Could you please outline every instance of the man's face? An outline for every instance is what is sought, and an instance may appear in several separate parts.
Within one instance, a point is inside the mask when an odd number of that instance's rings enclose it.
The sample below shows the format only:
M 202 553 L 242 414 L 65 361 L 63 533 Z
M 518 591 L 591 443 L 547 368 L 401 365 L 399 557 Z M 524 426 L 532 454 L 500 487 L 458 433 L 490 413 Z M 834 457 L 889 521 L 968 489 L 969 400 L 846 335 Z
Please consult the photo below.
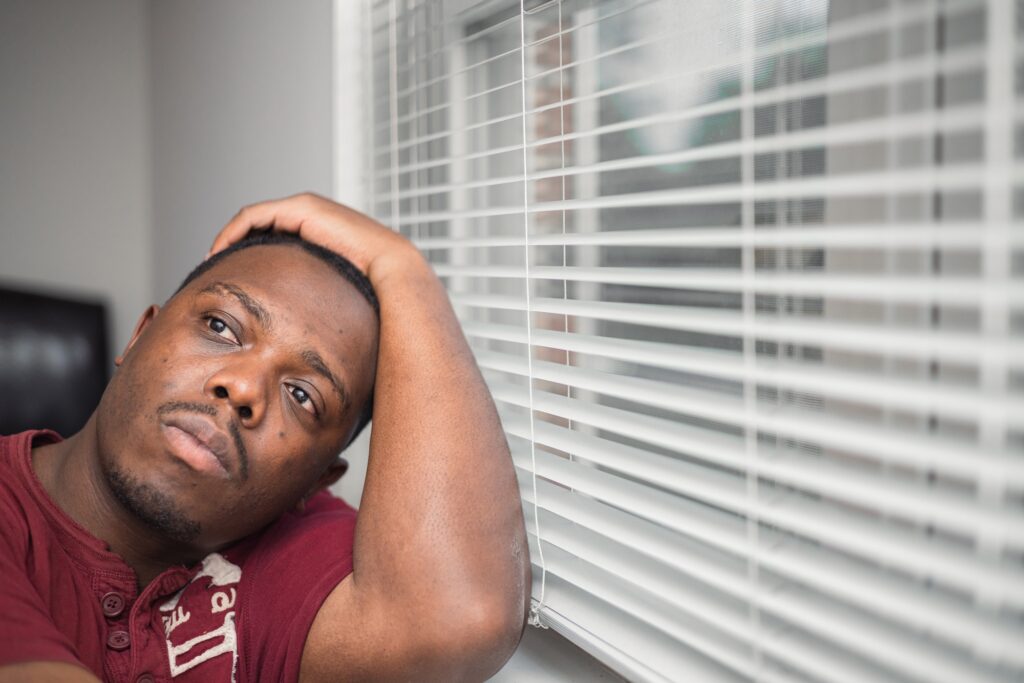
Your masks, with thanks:
M 375 372 L 378 321 L 372 308 L 348 281 L 319 259 L 295 246 L 265 244 L 230 254 L 183 289 L 138 332 L 96 411 L 101 464 L 115 495 L 139 517 L 168 536 L 202 551 L 213 550 L 260 529 L 297 503 L 324 479 L 353 429 L 372 388 Z

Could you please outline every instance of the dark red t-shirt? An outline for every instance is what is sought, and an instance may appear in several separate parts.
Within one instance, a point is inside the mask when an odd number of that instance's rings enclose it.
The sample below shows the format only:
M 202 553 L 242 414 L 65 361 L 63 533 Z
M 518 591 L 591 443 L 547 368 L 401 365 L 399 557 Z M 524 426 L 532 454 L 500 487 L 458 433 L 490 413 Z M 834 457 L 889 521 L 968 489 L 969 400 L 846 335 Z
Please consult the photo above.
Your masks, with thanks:
M 302 514 L 288 513 L 260 534 L 210 556 L 194 567 L 170 567 L 139 593 L 133 569 L 53 504 L 31 468 L 31 447 L 60 440 L 54 432 L 38 431 L 0 438 L 0 665 L 26 661 L 59 661 L 82 665 L 107 682 L 133 682 L 141 680 L 214 683 L 234 681 L 296 681 L 305 639 L 317 611 L 331 590 L 351 571 L 356 510 L 324 491 L 313 497 Z

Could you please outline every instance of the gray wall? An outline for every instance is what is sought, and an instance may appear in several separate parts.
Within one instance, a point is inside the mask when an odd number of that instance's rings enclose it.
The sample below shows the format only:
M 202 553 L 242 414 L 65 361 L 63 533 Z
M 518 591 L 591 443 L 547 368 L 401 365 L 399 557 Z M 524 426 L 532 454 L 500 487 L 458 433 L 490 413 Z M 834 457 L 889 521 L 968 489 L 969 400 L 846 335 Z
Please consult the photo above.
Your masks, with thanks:
M 152 3 L 152 105 L 153 109 L 154 249 L 156 258 L 152 282 L 157 298 L 167 298 L 190 268 L 202 258 L 218 229 L 244 204 L 306 190 L 330 194 L 332 174 L 331 121 L 332 83 L 331 54 L 331 0 L 288 2 L 264 0 L 177 0 Z
M 1 0 L 0 5 L 0 281 L 79 294 L 108 301 L 111 305 L 113 354 L 127 341 L 138 315 L 152 301 L 162 301 L 202 257 L 217 230 L 242 204 L 308 189 L 327 194 L 331 193 L 331 0 L 293 2 L 240 0 L 152 2 L 133 0 Z
M 136 319 L 151 299 L 150 184 L 148 69 L 148 4 L 130 0 L 1 0 L 0 5 L 0 281 L 105 299 L 112 307 L 112 356 L 126 343 Z

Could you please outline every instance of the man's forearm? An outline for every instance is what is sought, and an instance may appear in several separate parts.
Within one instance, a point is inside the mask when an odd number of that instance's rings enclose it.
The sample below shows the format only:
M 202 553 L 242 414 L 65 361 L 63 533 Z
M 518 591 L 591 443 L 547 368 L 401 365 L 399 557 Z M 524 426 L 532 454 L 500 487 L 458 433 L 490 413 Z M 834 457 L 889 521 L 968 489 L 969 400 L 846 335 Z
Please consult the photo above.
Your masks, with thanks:
M 486 628 L 488 620 L 513 620 L 518 627 L 522 622 L 529 577 L 525 534 L 514 470 L 495 407 L 450 305 L 445 290 L 424 259 L 412 248 L 377 258 L 369 272 L 381 303 L 381 329 L 370 458 L 356 538 L 354 579 L 362 591 L 370 582 L 425 618 L 452 621 L 438 609 Z

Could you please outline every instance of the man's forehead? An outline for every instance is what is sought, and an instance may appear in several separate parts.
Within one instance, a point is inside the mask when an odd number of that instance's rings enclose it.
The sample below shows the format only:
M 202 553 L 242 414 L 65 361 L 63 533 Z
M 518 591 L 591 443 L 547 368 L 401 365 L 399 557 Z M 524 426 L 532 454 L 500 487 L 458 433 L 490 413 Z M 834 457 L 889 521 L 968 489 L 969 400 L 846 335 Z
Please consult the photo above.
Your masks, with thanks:
M 347 279 L 322 260 L 295 244 L 264 244 L 243 248 L 225 255 L 190 284 L 198 291 L 203 291 L 214 283 L 231 283 L 267 305 L 279 303 L 285 306 L 292 306 L 295 298 L 318 302 L 330 301 L 335 306 L 344 301 L 361 299 L 361 295 Z
M 296 243 L 285 243 L 283 244 L 256 244 L 231 250 L 221 255 L 212 257 L 215 261 L 207 273 L 228 272 L 254 273 L 253 268 L 273 265 L 276 270 L 266 271 L 259 271 L 258 275 L 270 277 L 281 274 L 276 267 L 287 267 L 313 271 L 320 270 L 328 273 L 332 272 L 329 266 L 320 259 L 305 250 Z

